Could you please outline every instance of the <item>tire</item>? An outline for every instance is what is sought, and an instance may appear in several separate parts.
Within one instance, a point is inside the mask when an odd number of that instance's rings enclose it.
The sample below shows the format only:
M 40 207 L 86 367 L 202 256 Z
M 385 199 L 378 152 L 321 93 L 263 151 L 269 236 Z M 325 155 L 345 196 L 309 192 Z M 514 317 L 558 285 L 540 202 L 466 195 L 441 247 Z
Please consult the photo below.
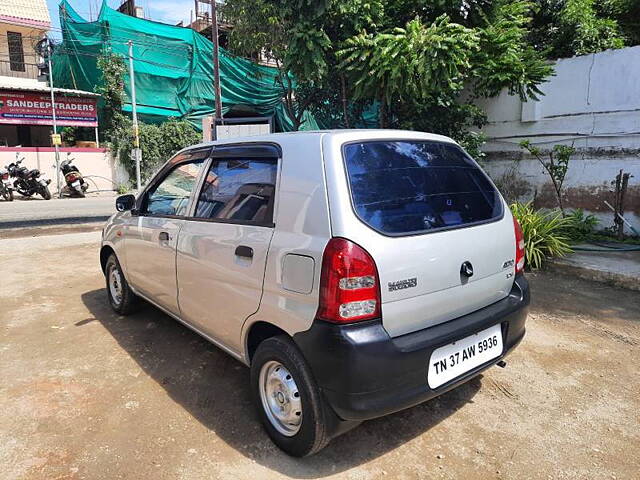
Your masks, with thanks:
M 268 435 L 277 446 L 291 456 L 302 457 L 314 454 L 326 446 L 330 440 L 327 408 L 313 376 L 302 354 L 290 338 L 284 335 L 267 338 L 257 348 L 251 364 L 251 391 L 258 414 Z M 285 409 L 293 407 L 292 413 L 299 407 L 301 420 L 298 425 L 286 424 L 284 428 L 292 428 L 285 434 L 277 426 L 279 420 L 271 420 L 267 411 L 270 407 L 262 397 L 272 397 L 274 403 L 278 402 L 278 395 L 283 391 L 289 392 L 281 397 L 285 399 Z M 275 376 L 282 375 L 285 380 L 288 375 L 292 377 L 294 389 L 275 381 L 282 388 L 280 392 L 270 396 L 265 393 L 269 388 L 262 386 L 267 378 L 275 378 L 267 373 L 270 372 Z M 299 402 L 296 398 L 295 393 L 299 393 Z M 296 418 L 294 413 L 291 418 Z M 277 370 L 279 364 L 281 369 Z
M 6 201 L 13 201 L 14 199 L 13 190 L 4 190 L 2 194 L 5 200 Z
M 105 266 L 105 275 L 107 295 L 112 309 L 117 313 L 125 316 L 135 312 L 139 305 L 139 298 L 134 294 L 125 278 L 120 265 L 115 254 L 111 254 L 108 259 Z M 111 284 L 114 280 L 117 285 Z
M 44 188 L 43 186 L 40 192 L 41 196 L 46 200 L 50 200 L 52 197 L 52 196 L 48 187 L 49 186 L 45 186 Z

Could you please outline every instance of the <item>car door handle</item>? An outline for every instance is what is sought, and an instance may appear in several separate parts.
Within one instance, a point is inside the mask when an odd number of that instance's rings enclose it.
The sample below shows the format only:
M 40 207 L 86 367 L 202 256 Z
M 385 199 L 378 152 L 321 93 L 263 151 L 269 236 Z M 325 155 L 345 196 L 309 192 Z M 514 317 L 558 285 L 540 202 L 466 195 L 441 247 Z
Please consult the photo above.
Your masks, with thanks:
M 158 237 L 160 242 L 168 242 L 170 239 L 169 233 L 167 232 L 160 232 Z
M 253 258 L 253 250 L 252 248 L 248 246 L 240 245 L 235 250 L 235 255 L 240 257 Z

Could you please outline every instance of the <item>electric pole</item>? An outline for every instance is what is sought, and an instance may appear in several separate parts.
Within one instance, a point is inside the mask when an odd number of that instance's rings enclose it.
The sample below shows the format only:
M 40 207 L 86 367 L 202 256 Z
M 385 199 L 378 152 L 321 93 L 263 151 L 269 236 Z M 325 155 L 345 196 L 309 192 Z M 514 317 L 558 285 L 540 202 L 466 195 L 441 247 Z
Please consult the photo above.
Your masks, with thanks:
M 54 145 L 56 169 L 56 178 L 58 194 L 59 198 L 62 198 L 62 193 L 60 175 L 59 140 L 57 134 L 57 124 L 55 100 L 53 76 L 51 57 L 52 57 L 52 48 L 51 41 L 47 38 L 47 58 L 49 74 L 49 79 L 52 115 L 53 131 L 52 142 Z
M 219 69 L 219 46 L 218 33 L 217 10 L 216 0 L 210 0 L 211 6 L 212 28 L 213 56 L 214 83 L 215 97 L 215 109 L 214 132 L 215 130 L 217 120 L 222 120 L 222 108 L 221 93 Z
M 128 42 L 130 84 L 131 94 L 132 113 L 134 140 L 134 148 L 132 151 L 132 157 L 134 158 L 136 167 L 136 188 L 139 193 L 141 189 L 141 179 L 140 166 L 142 158 L 142 154 L 139 141 L 139 129 L 137 115 L 136 99 L 135 80 L 135 76 L 133 60 L 133 43 L 130 39 Z

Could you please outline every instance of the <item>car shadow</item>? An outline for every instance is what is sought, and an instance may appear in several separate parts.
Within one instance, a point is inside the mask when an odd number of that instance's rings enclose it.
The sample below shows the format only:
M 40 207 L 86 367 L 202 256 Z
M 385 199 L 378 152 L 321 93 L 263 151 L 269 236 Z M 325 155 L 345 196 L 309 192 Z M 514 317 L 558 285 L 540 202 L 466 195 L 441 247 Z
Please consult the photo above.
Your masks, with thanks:
M 113 313 L 108 303 L 105 288 L 84 293 L 82 300 L 91 313 L 149 376 L 162 386 L 170 397 L 225 442 L 252 460 L 277 472 L 296 478 L 316 478 L 336 474 L 367 462 L 392 450 L 429 430 L 472 400 L 481 385 L 480 376 L 433 400 L 386 417 L 366 422 L 332 441 L 325 449 L 314 456 L 302 459 L 291 458 L 274 446 L 262 429 L 250 398 L 248 369 L 243 365 L 189 329 L 154 307 L 145 303 L 139 312 L 126 318 Z M 81 326 L 95 319 L 86 319 L 75 324 Z

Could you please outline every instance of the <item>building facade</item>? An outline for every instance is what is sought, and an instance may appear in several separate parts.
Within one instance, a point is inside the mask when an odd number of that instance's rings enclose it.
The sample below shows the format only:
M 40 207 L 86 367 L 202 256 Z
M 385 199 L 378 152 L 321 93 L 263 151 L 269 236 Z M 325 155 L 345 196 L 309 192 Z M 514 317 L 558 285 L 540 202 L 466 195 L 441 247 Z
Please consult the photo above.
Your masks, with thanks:
M 51 145 L 54 110 L 51 100 L 51 92 L 46 77 L 40 75 L 44 60 L 38 52 L 38 44 L 45 38 L 50 26 L 50 19 L 45 0 L 12 0 L 8 2 L 0 2 L 0 146 L 46 147 Z M 70 126 L 96 128 L 98 123 L 96 102 L 98 95 L 88 92 L 75 90 L 55 89 L 53 95 L 58 127 Z
M 53 180 L 50 187 L 55 196 L 62 188 L 64 181 L 57 185 L 56 153 L 51 141 L 54 107 L 59 131 L 65 126 L 86 127 L 85 137 L 93 138 L 98 124 L 97 111 L 97 95 L 91 92 L 54 88 L 54 103 L 51 102 L 51 90 L 46 77 L 40 74 L 44 59 L 38 54 L 37 44 L 45 38 L 50 26 L 50 19 L 45 0 L 0 0 L 0 168 L 16 160 L 23 160 L 26 167 L 39 169 L 44 177 Z M 98 148 L 97 142 L 90 141 L 72 146 L 64 145 L 59 149 L 58 159 L 71 158 L 90 184 L 90 191 L 101 190 L 112 190 L 128 181 L 126 173 L 106 149 Z

